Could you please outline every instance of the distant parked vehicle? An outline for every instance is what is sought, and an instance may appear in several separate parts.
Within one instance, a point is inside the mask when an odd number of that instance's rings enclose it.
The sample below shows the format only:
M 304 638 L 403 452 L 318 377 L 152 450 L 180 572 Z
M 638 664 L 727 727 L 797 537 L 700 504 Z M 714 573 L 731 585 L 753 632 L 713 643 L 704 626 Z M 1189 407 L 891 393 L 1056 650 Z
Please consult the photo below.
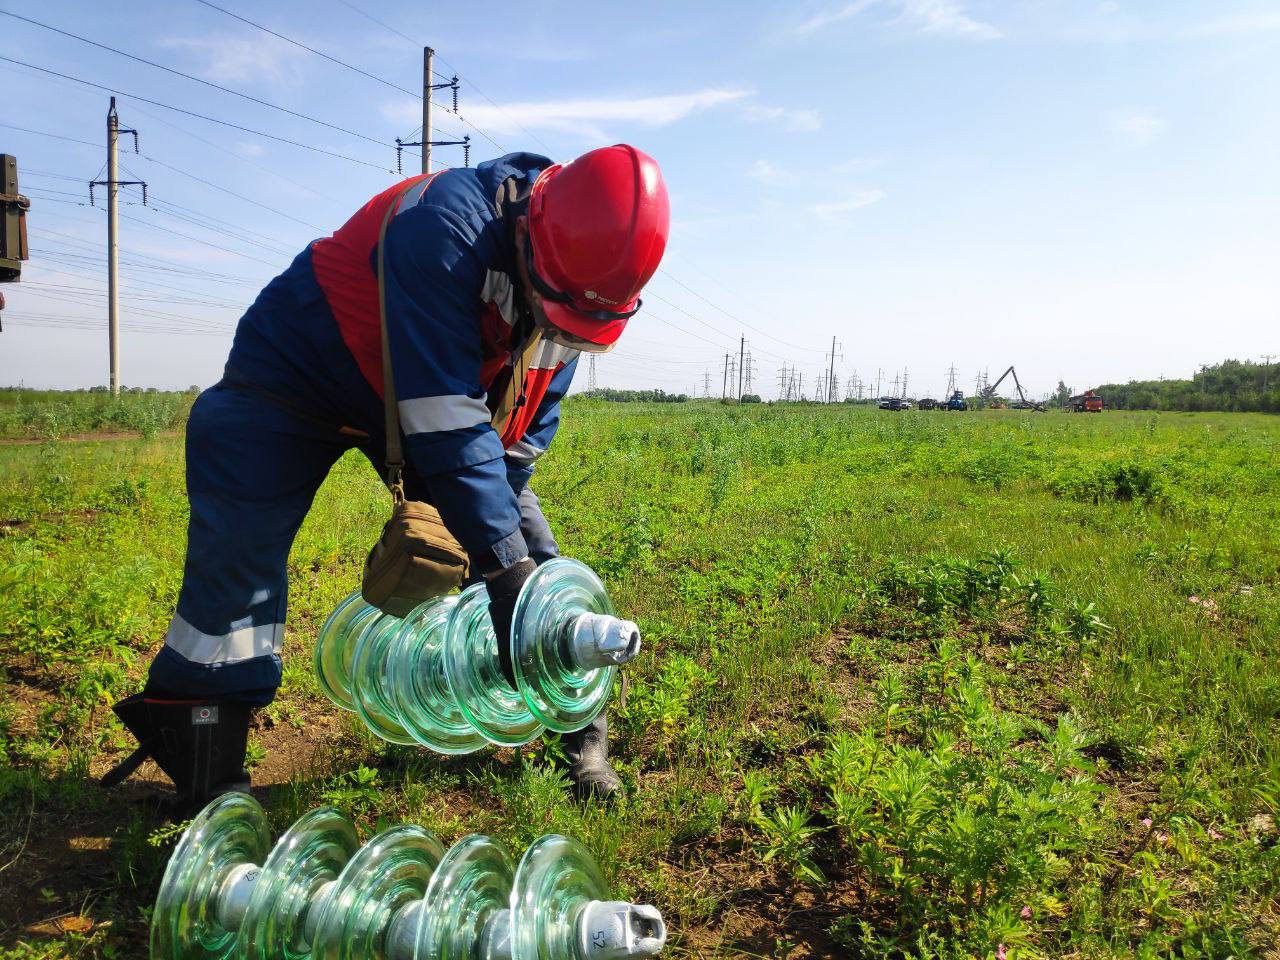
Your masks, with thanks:
M 954 411 L 963 411 L 967 410 L 968 406 L 962 391 L 956 390 L 947 401 L 943 409 Z
M 939 406 L 938 401 L 931 398 L 921 398 L 918 402 L 918 409 L 923 410 L 934 410 Z
M 900 411 L 912 409 L 910 402 L 902 398 L 881 398 L 878 403 L 878 408 L 884 410 Z
M 1072 412 L 1081 413 L 1089 412 L 1094 413 L 1102 412 L 1104 408 L 1103 398 L 1092 390 L 1088 390 L 1083 394 L 1071 397 L 1069 403 Z

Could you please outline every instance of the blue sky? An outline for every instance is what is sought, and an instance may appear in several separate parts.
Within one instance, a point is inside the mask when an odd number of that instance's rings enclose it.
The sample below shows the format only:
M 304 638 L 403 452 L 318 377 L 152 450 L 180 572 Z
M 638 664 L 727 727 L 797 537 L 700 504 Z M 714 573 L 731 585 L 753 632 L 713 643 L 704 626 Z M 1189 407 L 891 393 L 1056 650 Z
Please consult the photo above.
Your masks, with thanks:
M 190 0 L 122 5 L 8 0 L 0 7 L 385 142 L 414 133 L 421 107 L 407 94 L 421 85 L 421 43 L 438 50 L 437 70 L 461 75 L 461 120 L 437 108 L 438 136 L 472 134 L 472 161 L 523 148 L 566 159 L 605 142 L 631 141 L 660 160 L 673 198 L 673 238 L 664 269 L 618 351 L 597 361 L 601 384 L 701 391 L 705 372 L 718 391 L 723 355 L 747 335 L 763 395 L 774 396 L 778 367 L 794 363 L 811 384 L 836 336 L 838 374 L 888 384 L 905 367 L 913 395 L 940 393 L 951 362 L 965 381 L 1013 363 L 1034 392 L 1151 375 L 1184 376 L 1202 362 L 1280 352 L 1280 111 L 1280 7 L 1273 3 L 866 0 L 828 3 L 436 4 L 219 0 L 217 4 L 390 82 L 378 83 Z M 0 18 L 0 54 L 119 90 L 121 123 L 139 130 L 143 156 L 121 153 L 130 179 L 146 179 L 153 205 L 123 207 L 123 381 L 134 386 L 208 385 L 218 378 L 234 323 L 255 292 L 309 240 L 328 232 L 395 177 L 393 149 L 248 102 L 5 16 Z M 0 343 L 0 383 L 76 387 L 106 382 L 102 211 L 84 205 L 85 185 L 101 170 L 107 93 L 1 61 L 0 151 L 17 154 L 33 207 L 29 220 L 33 256 L 20 287 L 10 286 Z M 137 95 L 361 160 L 356 164 L 136 101 Z M 441 148 L 436 160 L 458 165 L 460 150 Z

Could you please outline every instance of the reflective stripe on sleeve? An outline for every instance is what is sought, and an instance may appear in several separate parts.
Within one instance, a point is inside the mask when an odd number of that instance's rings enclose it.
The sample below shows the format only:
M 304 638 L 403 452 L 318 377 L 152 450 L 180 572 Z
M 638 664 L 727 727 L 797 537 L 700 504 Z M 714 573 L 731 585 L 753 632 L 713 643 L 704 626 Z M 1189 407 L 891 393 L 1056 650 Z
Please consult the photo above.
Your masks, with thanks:
M 491 422 L 491 414 L 483 399 L 462 395 L 446 395 L 444 396 L 422 397 L 398 401 L 398 407 L 401 424 L 406 435 L 461 429 Z
M 540 447 L 535 443 L 531 443 L 527 440 L 517 440 L 507 448 L 507 456 L 512 460 L 527 466 L 548 451 L 546 447 Z
M 545 448 L 532 443 L 524 438 L 514 443 L 506 449 L 506 456 L 512 460 L 522 465 L 530 465 L 545 452 Z
M 166 635 L 165 644 L 190 662 L 205 664 L 225 664 L 280 653 L 284 628 L 284 623 L 254 625 L 246 619 L 232 624 L 228 633 L 218 635 L 205 633 L 190 624 L 176 612 Z

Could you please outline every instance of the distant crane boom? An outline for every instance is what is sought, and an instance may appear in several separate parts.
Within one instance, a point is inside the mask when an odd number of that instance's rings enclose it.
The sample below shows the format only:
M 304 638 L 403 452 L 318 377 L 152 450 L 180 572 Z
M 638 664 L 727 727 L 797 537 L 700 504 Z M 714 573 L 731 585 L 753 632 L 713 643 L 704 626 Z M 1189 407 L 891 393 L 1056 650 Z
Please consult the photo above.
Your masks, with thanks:
M 1031 400 L 1027 397 L 1018 377 L 1014 366 L 1010 365 L 991 386 L 987 387 L 984 392 L 988 398 L 994 397 L 999 386 L 1006 377 L 1012 375 L 1018 395 L 1022 404 L 1043 413 L 1045 409 L 1041 403 Z

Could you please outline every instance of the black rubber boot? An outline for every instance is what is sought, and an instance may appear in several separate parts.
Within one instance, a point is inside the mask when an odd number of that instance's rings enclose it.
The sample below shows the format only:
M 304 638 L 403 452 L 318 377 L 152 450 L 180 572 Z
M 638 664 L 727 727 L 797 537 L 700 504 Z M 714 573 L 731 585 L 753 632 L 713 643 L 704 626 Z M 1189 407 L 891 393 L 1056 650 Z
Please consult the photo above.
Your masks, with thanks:
M 602 713 L 591 724 L 579 731 L 562 735 L 561 744 L 569 764 L 568 772 L 574 792 L 579 798 L 595 797 L 606 800 L 621 796 L 624 788 L 621 780 L 610 764 L 608 756 L 608 728 L 606 715 Z
M 115 786 L 130 776 L 145 759 L 152 758 L 173 783 L 177 791 L 171 810 L 176 816 L 198 811 L 214 797 L 227 792 L 250 790 L 250 777 L 244 766 L 249 722 L 253 708 L 243 702 L 184 699 L 144 693 L 128 697 L 113 707 L 114 712 L 139 741 L 138 749 L 99 781 L 105 787 Z

